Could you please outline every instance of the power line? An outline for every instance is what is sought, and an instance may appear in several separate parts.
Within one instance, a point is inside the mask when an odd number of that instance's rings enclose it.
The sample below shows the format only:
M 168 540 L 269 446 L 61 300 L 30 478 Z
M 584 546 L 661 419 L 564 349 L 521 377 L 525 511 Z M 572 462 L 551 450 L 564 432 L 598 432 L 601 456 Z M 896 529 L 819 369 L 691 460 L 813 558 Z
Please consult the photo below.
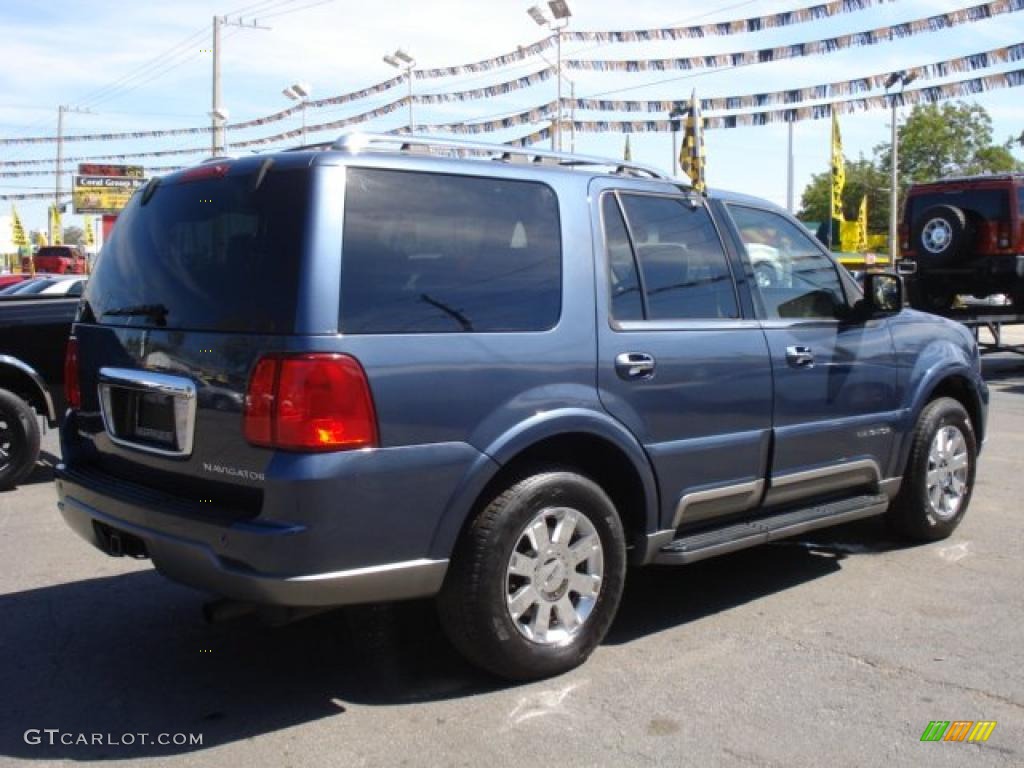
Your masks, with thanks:
M 261 14 L 258 16 L 259 20 L 264 21 L 268 19 L 280 16 L 299 12 L 311 8 L 333 2 L 336 0 L 316 0 L 316 1 L 300 7 L 292 9 L 277 12 L 269 15 Z M 290 0 L 291 3 L 296 0 Z

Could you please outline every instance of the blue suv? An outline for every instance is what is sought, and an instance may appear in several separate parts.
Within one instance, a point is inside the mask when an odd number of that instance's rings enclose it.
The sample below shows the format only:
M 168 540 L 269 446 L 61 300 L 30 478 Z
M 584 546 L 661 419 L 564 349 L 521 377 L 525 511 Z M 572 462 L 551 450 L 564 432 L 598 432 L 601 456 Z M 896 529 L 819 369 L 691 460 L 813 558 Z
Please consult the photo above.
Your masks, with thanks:
M 897 275 L 868 275 L 863 291 L 798 222 L 769 202 L 734 194 L 697 195 L 685 184 L 642 166 L 610 160 L 475 143 L 364 134 L 264 157 L 217 159 L 153 181 L 135 194 L 105 246 L 79 309 L 66 359 L 67 411 L 57 478 L 60 511 L 71 529 L 108 554 L 147 557 L 167 577 L 218 595 L 237 611 L 282 606 L 309 608 L 436 596 L 442 622 L 453 643 L 474 663 L 512 679 L 559 674 L 586 660 L 613 622 L 629 564 L 682 564 L 856 518 L 884 514 L 896 531 L 917 541 L 947 537 L 965 516 L 989 400 L 975 343 L 965 327 L 904 308 Z

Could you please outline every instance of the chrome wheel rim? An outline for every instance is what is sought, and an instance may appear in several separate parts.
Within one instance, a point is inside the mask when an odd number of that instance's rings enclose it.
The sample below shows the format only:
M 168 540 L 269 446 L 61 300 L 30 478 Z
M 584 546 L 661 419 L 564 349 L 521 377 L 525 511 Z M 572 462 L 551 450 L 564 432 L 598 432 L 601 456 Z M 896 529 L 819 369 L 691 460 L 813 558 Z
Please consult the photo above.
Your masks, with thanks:
M 0 417 L 0 469 L 6 468 L 11 462 L 11 453 L 13 449 L 13 445 L 14 435 L 8 420 L 6 417 Z
M 922 229 L 922 243 L 927 251 L 934 253 L 938 253 L 944 250 L 949 244 L 953 237 L 952 229 L 948 222 L 944 219 L 940 218 L 929 220 Z
M 947 520 L 955 516 L 960 509 L 968 489 L 969 458 L 966 439 L 958 427 L 950 425 L 940 428 L 933 439 L 928 455 L 927 486 L 928 501 L 932 512 L 940 519 Z
M 600 592 L 604 570 L 603 546 L 593 523 L 580 511 L 567 507 L 551 507 L 539 511 L 521 531 L 509 559 L 506 576 L 506 604 L 509 615 L 520 634 L 532 642 L 544 645 L 565 644 L 578 634 L 592 613 Z

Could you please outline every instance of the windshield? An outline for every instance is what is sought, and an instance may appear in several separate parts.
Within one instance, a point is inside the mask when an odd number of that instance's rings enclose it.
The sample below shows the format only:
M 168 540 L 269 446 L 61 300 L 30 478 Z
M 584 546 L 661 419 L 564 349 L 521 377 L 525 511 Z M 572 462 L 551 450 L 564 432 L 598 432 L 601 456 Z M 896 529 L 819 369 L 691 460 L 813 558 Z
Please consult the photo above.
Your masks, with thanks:
M 44 257 L 70 258 L 74 255 L 71 249 L 67 247 L 51 246 L 47 246 L 39 249 L 36 257 Z
M 154 326 L 177 329 L 290 333 L 294 327 L 299 269 L 305 234 L 308 204 L 308 171 L 302 170 L 271 171 L 258 181 L 253 174 L 217 176 L 193 181 L 174 180 L 157 185 L 148 198 L 140 190 L 124 210 L 100 256 L 85 292 L 89 318 L 104 324 Z

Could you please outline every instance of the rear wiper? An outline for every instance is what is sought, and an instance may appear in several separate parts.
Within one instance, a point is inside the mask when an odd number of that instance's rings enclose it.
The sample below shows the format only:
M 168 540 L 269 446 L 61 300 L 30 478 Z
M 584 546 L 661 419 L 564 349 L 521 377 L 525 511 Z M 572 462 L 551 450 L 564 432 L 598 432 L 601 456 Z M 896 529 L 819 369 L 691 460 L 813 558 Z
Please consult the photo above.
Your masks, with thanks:
M 430 297 L 428 294 L 422 293 L 419 298 L 425 302 L 438 309 L 452 318 L 459 324 L 463 331 L 469 332 L 473 331 L 472 323 L 463 313 L 434 298 Z
M 157 325 L 165 325 L 167 315 L 170 311 L 164 304 L 138 304 L 104 311 L 101 316 L 137 316 L 148 317 L 154 320 Z

